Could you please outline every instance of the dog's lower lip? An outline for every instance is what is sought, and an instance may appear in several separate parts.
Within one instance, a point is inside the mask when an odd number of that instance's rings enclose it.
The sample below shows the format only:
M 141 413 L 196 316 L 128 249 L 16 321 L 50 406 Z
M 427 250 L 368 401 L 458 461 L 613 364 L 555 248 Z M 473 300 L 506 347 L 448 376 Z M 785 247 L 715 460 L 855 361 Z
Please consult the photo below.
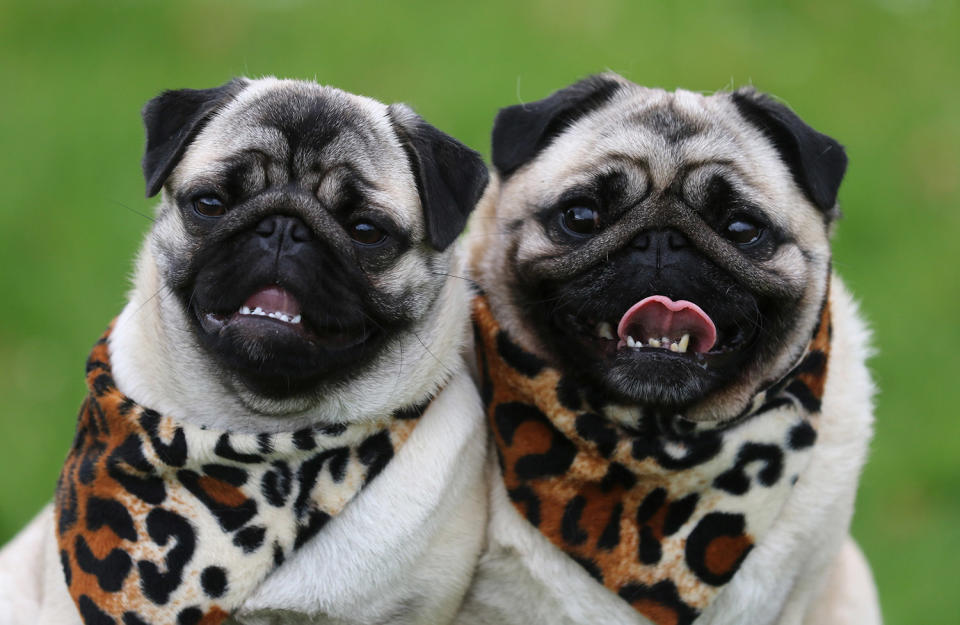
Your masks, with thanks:
M 241 324 L 269 329 L 280 329 L 297 334 L 304 340 L 328 349 L 341 350 L 356 347 L 368 341 L 375 333 L 375 329 L 369 326 L 354 334 L 337 331 L 326 332 L 313 329 L 301 320 L 296 323 L 292 323 L 266 314 L 258 314 L 242 313 L 238 312 L 231 315 L 227 314 L 209 312 L 199 316 L 201 325 L 205 331 L 211 334 L 218 334 L 233 324 Z
M 218 333 L 223 329 L 227 321 L 227 317 L 228 316 L 210 312 L 209 312 L 198 315 L 201 325 L 206 332 L 211 334 Z

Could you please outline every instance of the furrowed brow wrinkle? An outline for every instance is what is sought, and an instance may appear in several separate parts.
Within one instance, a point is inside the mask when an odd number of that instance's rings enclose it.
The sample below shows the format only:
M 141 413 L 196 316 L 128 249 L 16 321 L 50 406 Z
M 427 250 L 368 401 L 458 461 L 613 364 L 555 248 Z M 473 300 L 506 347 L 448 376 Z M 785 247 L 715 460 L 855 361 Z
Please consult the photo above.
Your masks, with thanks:
M 612 152 L 604 159 L 613 163 L 625 165 L 629 167 L 633 167 L 643 172 L 647 179 L 650 180 L 650 166 L 647 159 L 633 155 L 617 152 Z
M 234 202 L 242 197 L 251 195 L 267 186 L 265 171 L 256 160 L 248 159 L 241 159 L 229 168 L 225 175 L 223 187 L 230 198 Z
M 376 189 L 380 187 L 363 172 L 358 169 L 353 163 L 346 161 L 339 161 L 331 164 L 326 168 L 325 174 L 346 170 L 350 175 L 354 179 L 365 186 Z
M 328 185 L 327 191 L 334 195 L 338 195 L 346 188 L 361 195 L 366 191 L 370 190 L 379 191 L 379 187 L 351 164 L 343 162 L 337 162 L 320 169 L 320 177 L 314 186 L 312 191 L 315 196 L 319 196 L 324 185 Z M 338 203 L 330 206 L 337 213 L 343 203 Z

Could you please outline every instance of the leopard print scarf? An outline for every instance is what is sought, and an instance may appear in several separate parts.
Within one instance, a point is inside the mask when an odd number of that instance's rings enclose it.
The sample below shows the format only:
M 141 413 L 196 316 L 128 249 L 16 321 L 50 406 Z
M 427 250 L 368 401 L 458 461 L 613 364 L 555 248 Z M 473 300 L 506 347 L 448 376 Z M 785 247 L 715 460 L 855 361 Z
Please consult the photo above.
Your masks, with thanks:
M 473 309 L 483 396 L 508 496 L 519 513 L 592 576 L 657 625 L 691 624 L 736 572 L 752 548 L 773 523 L 807 463 L 815 441 L 830 344 L 830 312 L 826 303 L 813 338 L 799 364 L 783 379 L 759 394 L 741 417 L 724 426 L 699 424 L 679 416 L 643 415 L 637 407 L 613 405 L 567 379 L 536 356 L 523 350 L 499 327 L 484 296 L 475 297 Z M 623 411 L 633 411 L 638 427 L 624 427 Z
M 396 412 L 379 423 L 322 426 L 293 432 L 253 434 L 220 432 L 179 421 L 139 405 L 115 387 L 107 352 L 109 331 L 94 345 L 85 373 L 89 392 L 80 411 L 75 439 L 59 478 L 55 501 L 56 532 L 66 584 L 86 625 L 215 625 L 223 622 L 286 557 L 312 537 L 383 469 L 407 438 L 429 403 Z

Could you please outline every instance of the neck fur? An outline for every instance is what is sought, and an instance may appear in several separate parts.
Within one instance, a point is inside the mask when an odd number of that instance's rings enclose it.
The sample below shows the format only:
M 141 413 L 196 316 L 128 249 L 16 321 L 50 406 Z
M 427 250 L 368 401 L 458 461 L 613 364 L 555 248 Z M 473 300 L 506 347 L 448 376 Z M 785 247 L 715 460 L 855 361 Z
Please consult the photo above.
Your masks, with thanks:
M 788 375 L 757 395 L 741 418 L 724 424 L 693 422 L 680 415 L 641 415 L 635 426 L 625 427 L 615 413 L 629 408 L 606 403 L 603 397 L 581 387 L 538 357 L 523 350 L 500 328 L 486 299 L 478 295 L 473 306 L 481 385 L 506 490 L 518 512 L 602 584 L 658 625 L 691 623 L 734 575 L 754 545 L 771 526 L 810 457 L 815 442 L 829 354 L 830 315 L 828 306 L 802 360 Z

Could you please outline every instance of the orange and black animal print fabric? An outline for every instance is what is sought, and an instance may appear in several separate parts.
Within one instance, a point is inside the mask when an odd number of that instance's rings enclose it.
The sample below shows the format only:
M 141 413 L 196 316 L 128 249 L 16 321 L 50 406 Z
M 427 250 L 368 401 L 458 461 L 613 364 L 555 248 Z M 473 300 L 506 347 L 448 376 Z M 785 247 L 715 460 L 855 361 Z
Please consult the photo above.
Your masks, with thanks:
M 578 386 L 538 357 L 523 350 L 498 325 L 484 296 L 477 296 L 473 306 L 482 393 L 494 438 L 506 491 L 518 512 L 597 580 L 658 625 L 689 625 L 734 575 L 755 544 L 773 522 L 810 457 L 815 440 L 830 343 L 830 312 L 825 304 L 817 330 L 802 360 L 790 374 L 754 399 L 752 410 L 733 423 L 722 426 L 693 423 L 679 415 L 646 415 L 636 407 L 617 406 Z M 636 428 L 627 428 L 607 415 L 633 409 L 639 417 Z
M 55 503 L 56 534 L 66 583 L 85 625 L 215 625 L 223 622 L 285 558 L 312 537 L 385 467 L 410 434 L 429 402 L 388 415 L 380 423 L 336 424 L 284 433 L 244 434 L 214 431 L 184 423 L 137 404 L 115 387 L 109 362 L 108 331 L 95 345 L 87 364 L 88 395 L 80 411 L 75 439 L 59 478 Z

